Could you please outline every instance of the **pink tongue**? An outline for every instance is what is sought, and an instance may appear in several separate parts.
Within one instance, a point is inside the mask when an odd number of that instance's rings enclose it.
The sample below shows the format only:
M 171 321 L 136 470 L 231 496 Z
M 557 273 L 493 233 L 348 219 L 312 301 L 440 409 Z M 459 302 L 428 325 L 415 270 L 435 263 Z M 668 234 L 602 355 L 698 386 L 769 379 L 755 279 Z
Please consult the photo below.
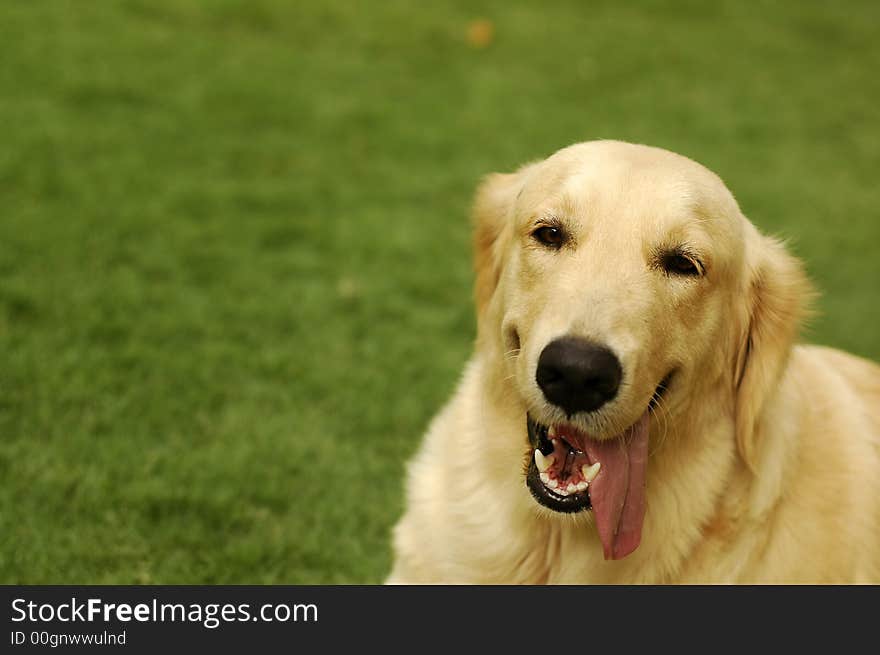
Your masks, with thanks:
M 601 462 L 600 472 L 589 487 L 590 496 L 598 532 L 603 545 L 605 559 L 621 559 L 635 550 L 639 546 L 645 509 L 645 485 L 648 448 L 648 411 L 618 438 L 601 441 L 586 439 L 584 445 L 591 462 Z

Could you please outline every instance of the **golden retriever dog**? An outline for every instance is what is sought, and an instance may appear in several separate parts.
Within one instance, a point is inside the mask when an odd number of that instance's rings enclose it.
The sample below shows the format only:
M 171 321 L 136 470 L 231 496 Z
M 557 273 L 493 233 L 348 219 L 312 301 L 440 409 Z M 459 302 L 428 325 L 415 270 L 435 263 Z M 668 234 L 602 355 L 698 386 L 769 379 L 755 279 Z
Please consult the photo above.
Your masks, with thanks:
M 690 159 L 657 148 L 612 141 L 575 144 L 511 174 L 489 175 L 477 193 L 475 252 L 478 327 L 474 353 L 450 402 L 436 417 L 408 469 L 407 507 L 394 532 L 395 559 L 389 583 L 880 583 L 880 366 L 830 348 L 794 344 L 812 292 L 801 264 L 776 241 L 756 231 L 719 177 Z

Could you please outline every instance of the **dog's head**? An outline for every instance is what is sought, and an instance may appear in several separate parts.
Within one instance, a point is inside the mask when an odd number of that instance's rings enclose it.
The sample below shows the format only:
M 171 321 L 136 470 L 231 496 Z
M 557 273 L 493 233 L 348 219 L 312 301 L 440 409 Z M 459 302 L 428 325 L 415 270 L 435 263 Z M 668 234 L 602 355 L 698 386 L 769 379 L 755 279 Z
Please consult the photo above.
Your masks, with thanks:
M 695 162 L 665 150 L 611 141 L 577 144 L 510 174 L 489 175 L 478 192 L 475 208 L 476 292 L 480 349 L 495 360 L 499 383 L 522 402 L 531 445 L 527 483 L 538 503 L 562 513 L 592 508 L 607 558 L 622 558 L 638 546 L 645 509 L 645 483 L 652 423 L 681 417 L 708 392 L 716 395 L 720 412 L 734 420 L 738 449 L 747 464 L 753 461 L 757 418 L 785 363 L 809 289 L 800 265 L 776 242 L 754 230 L 719 177 Z

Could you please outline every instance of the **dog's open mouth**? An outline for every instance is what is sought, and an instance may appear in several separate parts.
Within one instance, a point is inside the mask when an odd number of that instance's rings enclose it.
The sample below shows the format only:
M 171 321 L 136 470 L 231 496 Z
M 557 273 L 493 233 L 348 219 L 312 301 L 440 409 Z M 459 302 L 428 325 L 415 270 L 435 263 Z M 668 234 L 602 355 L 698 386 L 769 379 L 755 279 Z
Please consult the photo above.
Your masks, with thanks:
M 640 542 L 645 509 L 645 486 L 648 449 L 648 424 L 650 412 L 647 408 L 641 418 L 621 434 L 611 439 L 596 440 L 571 424 L 542 425 L 527 415 L 527 429 L 532 450 L 526 478 L 529 490 L 540 504 L 554 511 L 569 513 L 592 509 L 606 559 L 621 559 L 636 549 Z
M 648 449 L 649 421 L 652 409 L 658 404 L 668 388 L 675 371 L 668 373 L 657 386 L 648 405 L 639 419 L 620 434 L 611 438 L 597 439 L 571 424 L 543 425 L 527 414 L 527 430 L 530 447 L 526 478 L 527 486 L 538 503 L 556 512 L 571 513 L 592 509 L 597 529 L 606 559 L 622 559 L 639 546 L 646 507 L 645 490 Z

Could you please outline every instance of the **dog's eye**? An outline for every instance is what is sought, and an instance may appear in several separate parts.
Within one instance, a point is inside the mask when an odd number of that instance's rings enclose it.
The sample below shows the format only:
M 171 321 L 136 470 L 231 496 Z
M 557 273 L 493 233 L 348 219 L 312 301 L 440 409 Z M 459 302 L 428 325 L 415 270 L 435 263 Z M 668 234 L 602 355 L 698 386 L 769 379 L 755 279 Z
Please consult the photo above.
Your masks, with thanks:
M 544 245 L 551 248 L 557 249 L 561 247 L 565 240 L 565 235 L 561 228 L 552 226 L 541 226 L 532 232 L 532 237 Z
M 669 253 L 663 257 L 661 261 L 663 269 L 669 274 L 685 276 L 698 276 L 702 274 L 699 266 L 696 261 L 689 257 L 679 253 Z

